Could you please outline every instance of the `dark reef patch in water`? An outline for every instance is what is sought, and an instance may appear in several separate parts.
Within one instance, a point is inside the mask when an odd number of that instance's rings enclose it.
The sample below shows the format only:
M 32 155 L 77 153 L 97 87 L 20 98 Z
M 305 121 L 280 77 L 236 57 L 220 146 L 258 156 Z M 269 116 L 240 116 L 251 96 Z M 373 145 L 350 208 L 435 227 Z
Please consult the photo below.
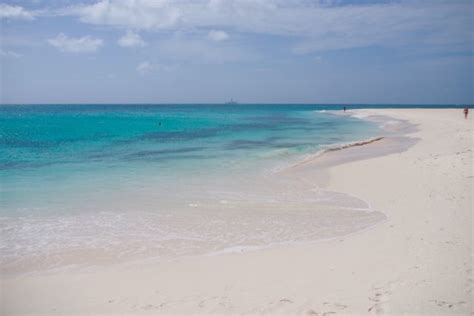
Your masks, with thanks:
M 228 150 L 254 149 L 255 148 L 292 148 L 304 146 L 311 146 L 315 144 L 305 142 L 307 143 L 297 142 L 294 143 L 290 142 L 279 142 L 283 138 L 277 137 L 271 137 L 263 140 L 257 140 L 253 141 L 249 140 L 235 140 L 226 145 L 224 148 Z
M 186 153 L 198 151 L 205 149 L 205 147 L 190 147 L 186 148 L 168 149 L 154 150 L 140 151 L 135 153 L 129 154 L 125 157 L 130 158 L 144 158 L 154 156 L 154 157 L 162 155 L 177 154 L 182 153 Z
M 0 170 L 15 170 L 24 169 L 39 168 L 49 166 L 56 164 L 57 163 L 52 162 L 49 163 L 45 162 L 31 162 L 25 161 L 21 162 L 19 161 L 17 162 L 0 162 Z M 60 163 L 67 163 L 62 161 L 63 162 L 57 162 Z
M 2 147 L 19 148 L 50 148 L 58 144 L 56 143 L 58 142 L 48 141 L 38 141 L 22 139 L 12 138 L 7 137 L 5 138 L 0 138 L 0 146 Z
M 215 157 L 215 156 L 204 155 L 192 154 L 187 154 L 179 155 L 175 154 L 177 155 L 166 155 L 156 156 L 138 157 L 134 157 L 136 158 L 130 157 L 126 158 L 126 160 L 131 161 L 139 160 L 152 162 L 161 161 L 171 161 L 188 159 L 199 160 L 207 159 Z

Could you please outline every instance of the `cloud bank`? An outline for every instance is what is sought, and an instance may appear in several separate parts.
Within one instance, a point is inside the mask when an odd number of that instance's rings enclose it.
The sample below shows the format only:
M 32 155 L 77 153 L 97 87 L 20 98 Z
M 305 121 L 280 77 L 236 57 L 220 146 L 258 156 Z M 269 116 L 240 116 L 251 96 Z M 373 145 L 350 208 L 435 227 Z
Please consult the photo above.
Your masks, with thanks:
M 23 7 L 5 4 L 0 4 L 0 18 L 9 19 L 14 19 L 33 20 L 35 15 L 31 12 L 24 9 Z
M 299 55 L 313 52 L 380 45 L 389 47 L 416 44 L 431 46 L 456 46 L 466 50 L 472 46 L 472 5 L 468 2 L 441 1 L 429 2 L 418 1 L 340 5 L 340 1 L 271 0 L 102 0 L 93 4 L 75 7 L 68 14 L 77 15 L 82 22 L 97 25 L 104 25 L 137 30 L 190 32 L 201 29 L 210 31 L 208 37 L 217 41 L 228 39 L 228 33 L 221 31 L 211 31 L 220 28 L 236 32 L 282 36 L 294 38 L 296 42 L 292 50 Z

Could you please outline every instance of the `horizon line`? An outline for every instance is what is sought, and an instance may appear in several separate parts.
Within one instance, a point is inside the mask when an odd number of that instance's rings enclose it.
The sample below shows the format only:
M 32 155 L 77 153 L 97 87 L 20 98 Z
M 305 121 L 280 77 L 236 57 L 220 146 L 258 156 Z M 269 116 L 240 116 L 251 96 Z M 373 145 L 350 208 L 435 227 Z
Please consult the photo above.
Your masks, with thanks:
M 474 105 L 474 103 L 342 103 L 320 103 L 298 102 L 293 103 L 285 102 L 240 102 L 233 104 L 214 102 L 193 102 L 195 103 L 187 102 L 180 103 L 166 102 L 159 102 L 155 103 L 147 102 L 114 103 L 106 102 L 90 102 L 86 103 L 64 102 L 40 103 L 21 103 L 0 103 L 0 106 L 42 105 L 114 105 L 118 106 L 123 105 L 228 105 L 226 106 L 233 105 L 311 105 L 344 106 L 361 106 L 365 105 L 376 106 L 431 106 L 429 105 L 438 106 L 446 105 L 455 106 L 467 106 Z

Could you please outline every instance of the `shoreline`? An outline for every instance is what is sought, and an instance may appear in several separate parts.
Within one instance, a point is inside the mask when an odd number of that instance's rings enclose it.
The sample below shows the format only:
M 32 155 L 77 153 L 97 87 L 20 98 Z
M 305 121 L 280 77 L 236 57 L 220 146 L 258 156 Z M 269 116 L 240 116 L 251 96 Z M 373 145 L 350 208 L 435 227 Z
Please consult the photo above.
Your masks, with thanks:
M 455 179 L 450 178 L 451 164 L 461 158 L 472 160 L 472 136 L 469 144 L 469 124 L 472 118 L 465 122 L 457 119 L 457 110 L 378 110 L 364 110 L 364 112 L 389 115 L 418 122 L 419 131 L 412 133 L 419 141 L 401 152 L 394 152 L 384 155 L 373 151 L 357 160 L 329 166 L 329 178 L 325 188 L 359 197 L 388 216 L 387 220 L 367 229 L 310 244 L 268 249 L 260 251 L 178 259 L 172 263 L 158 263 L 141 267 L 131 266 L 114 266 L 106 271 L 60 272 L 54 275 L 24 276 L 4 279 L 4 313 L 127 313 L 131 314 L 180 313 L 294 313 L 298 314 L 349 313 L 445 313 L 456 312 L 466 314 L 472 309 L 472 271 L 466 275 L 473 240 L 468 240 L 469 252 L 447 257 L 451 250 L 449 244 L 430 252 L 427 245 L 417 245 L 423 241 L 438 245 L 439 235 L 449 235 L 445 239 L 465 245 L 466 235 L 457 242 L 456 235 L 472 232 L 472 217 L 469 213 L 469 195 L 465 195 L 472 186 L 472 169 L 466 169 L 465 161 L 461 171 L 454 173 Z M 446 180 L 463 194 L 463 199 L 450 198 L 437 187 L 439 180 Z M 430 219 L 438 225 L 445 223 L 443 233 L 423 222 L 430 213 L 424 205 L 430 205 L 440 218 Z M 431 195 L 413 195 L 411 191 L 434 189 L 444 199 L 431 204 Z M 450 160 L 433 170 L 436 160 L 431 155 L 438 155 L 441 148 Z M 300 174 L 314 167 L 313 163 L 322 164 L 329 159 L 319 159 L 306 164 Z M 355 146 L 346 150 L 363 151 L 372 146 Z M 459 218 L 444 213 L 442 208 L 455 210 Z M 92 291 L 86 295 L 80 293 L 80 288 L 88 288 Z M 451 141 L 453 133 L 462 136 L 457 142 Z M 413 204 L 418 211 L 420 218 L 413 217 Z M 47 283 L 51 291 L 46 293 L 40 289 Z M 384 145 L 382 139 L 372 145 L 378 148 Z M 420 158 L 430 164 L 418 166 Z M 465 269 L 460 277 L 453 272 Z M 396 171 L 382 166 L 397 166 Z M 470 178 L 462 178 L 464 174 L 470 172 Z M 125 286 L 119 286 L 117 282 L 124 282 Z M 28 302 L 21 298 L 32 297 Z M 339 153 L 332 150 L 331 155 Z
M 22 261 L 17 262 L 22 264 L 22 268 L 11 268 L 11 264 L 5 266 L 1 274 L 3 278 L 14 278 L 20 276 L 34 276 L 49 275 L 59 272 L 78 273 L 95 270 L 99 271 L 111 267 L 129 266 L 147 264 L 159 264 L 191 259 L 197 257 L 210 257 L 234 253 L 244 253 L 296 246 L 310 245 L 352 235 L 371 228 L 387 220 L 383 215 L 378 221 L 367 226 L 333 236 L 318 237 L 311 240 L 297 241 L 289 239 L 282 241 L 275 240 L 265 244 L 259 245 L 245 244 L 228 246 L 222 249 L 216 249 L 194 254 L 185 254 L 169 257 L 153 254 L 143 256 L 138 255 L 123 259 L 109 257 L 100 259 L 94 258 L 94 252 L 98 255 L 97 251 L 88 249 L 75 249 L 71 250 L 65 249 L 55 256 L 70 258 L 77 258 L 77 262 L 57 264 L 53 263 L 48 263 L 35 266 L 33 259 L 26 259 L 26 262 L 32 262 L 25 265 Z M 325 174 L 329 169 L 329 165 L 318 166 L 319 160 L 326 159 L 327 155 L 334 152 L 343 151 L 339 153 L 335 153 L 336 157 L 329 156 L 329 161 L 334 161 L 333 166 L 338 162 L 337 158 L 340 154 L 347 162 L 358 159 L 349 155 L 345 155 L 347 149 L 368 145 L 393 136 L 387 130 L 384 136 L 376 136 L 363 140 L 356 140 L 351 142 L 331 144 L 308 156 L 303 153 L 297 161 L 282 169 L 272 173 L 273 180 L 286 181 L 280 176 L 285 173 L 290 181 L 301 180 L 301 176 L 296 173 L 287 174 L 288 170 L 296 169 L 311 163 L 311 168 L 318 173 L 317 180 L 311 185 L 317 185 L 319 192 L 333 193 L 322 188 L 326 181 L 318 174 Z M 359 211 L 367 213 L 380 213 L 368 207 L 347 207 L 347 211 Z M 264 206 L 250 202 L 248 206 L 260 208 Z M 350 199 L 361 200 L 356 197 L 346 194 Z M 364 205 L 370 205 L 365 201 L 361 201 Z M 384 147 L 382 146 L 381 154 L 384 154 Z M 39 256 L 36 260 L 45 260 Z M 215 207 L 208 204 L 209 209 Z M 343 114 L 347 115 L 354 116 L 348 113 Z M 262 184 L 268 184 L 266 180 Z M 60 258 L 53 261 L 63 260 Z M 383 118 L 382 122 L 388 119 Z M 32 225 L 30 222 L 25 225 Z M 299 208 L 295 204 L 294 208 Z M 283 191 L 279 193 L 287 193 Z

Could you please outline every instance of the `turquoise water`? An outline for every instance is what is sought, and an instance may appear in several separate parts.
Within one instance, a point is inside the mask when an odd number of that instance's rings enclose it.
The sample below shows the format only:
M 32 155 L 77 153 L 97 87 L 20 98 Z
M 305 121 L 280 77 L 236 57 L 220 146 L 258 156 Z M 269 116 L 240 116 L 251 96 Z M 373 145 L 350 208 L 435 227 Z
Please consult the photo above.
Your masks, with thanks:
M 315 238 L 314 231 L 320 228 L 322 237 L 326 236 L 328 219 L 341 210 L 330 212 L 326 206 L 319 209 L 313 204 L 328 197 L 317 197 L 295 179 L 287 180 L 272 176 L 275 172 L 327 146 L 373 137 L 380 131 L 375 124 L 354 118 L 321 112 L 326 107 L 306 105 L 44 105 L 16 106 L 0 106 L 0 178 L 2 256 L 10 265 L 27 264 L 22 259 L 31 257 L 34 263 L 43 260 L 45 266 L 57 266 L 70 251 L 85 253 L 80 261 L 97 251 L 104 253 L 110 251 L 110 261 L 141 248 L 141 257 L 175 254 L 204 253 L 208 250 L 217 251 L 243 246 L 255 246 Z M 325 214 L 324 226 L 320 221 L 310 225 L 316 209 Z M 296 201 L 302 205 L 297 217 L 285 206 Z M 371 216 L 362 214 L 359 229 L 375 221 Z M 340 231 L 352 231 L 352 223 Z M 260 232 L 252 238 L 249 230 Z M 290 222 L 295 231 L 287 230 Z M 337 196 L 338 202 L 345 199 Z M 69 263 L 78 263 L 70 258 Z
M 85 194 L 89 191 L 111 190 L 135 181 L 143 181 L 151 177 L 158 181 L 174 181 L 178 178 L 191 175 L 206 169 L 213 173 L 222 169 L 253 168 L 260 164 L 270 164 L 280 159 L 317 151 L 322 146 L 365 138 L 375 133 L 377 127 L 350 117 L 342 117 L 315 112 L 319 107 L 304 105 L 273 106 L 267 105 L 195 105 L 135 105 L 131 106 L 117 105 L 43 106 L 0 106 L 0 163 L 2 211 L 15 212 L 30 207 L 45 207 L 63 203 L 79 193 Z

